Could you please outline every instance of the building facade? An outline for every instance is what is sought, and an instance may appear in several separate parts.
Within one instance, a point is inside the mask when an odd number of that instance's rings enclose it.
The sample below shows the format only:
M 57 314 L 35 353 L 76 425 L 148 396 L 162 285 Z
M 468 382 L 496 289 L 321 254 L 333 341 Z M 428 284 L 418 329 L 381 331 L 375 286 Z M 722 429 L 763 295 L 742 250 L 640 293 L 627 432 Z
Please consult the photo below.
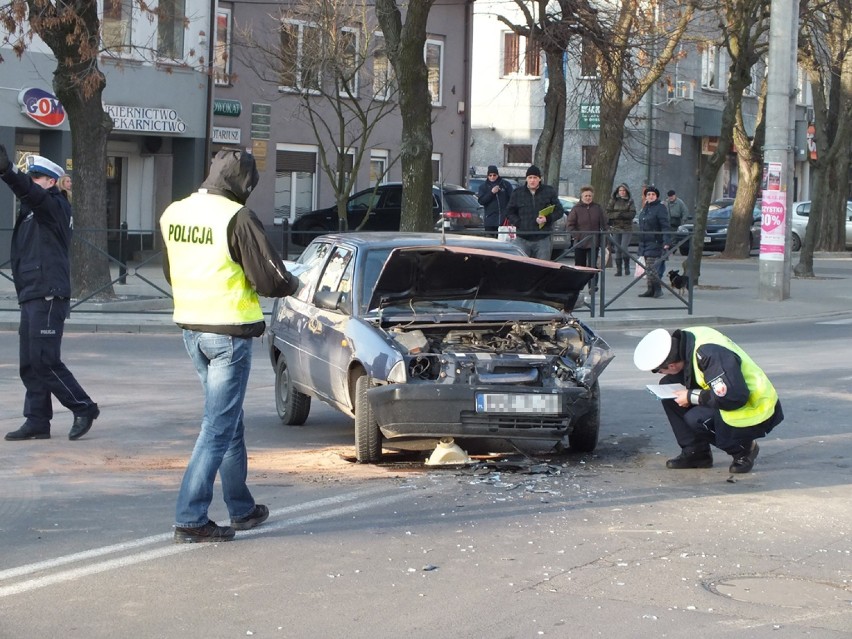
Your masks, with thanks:
M 217 10 L 217 48 L 213 132 L 214 149 L 223 144 L 236 144 L 251 150 L 258 160 L 261 179 L 250 204 L 265 224 L 284 219 L 292 221 L 298 214 L 334 204 L 336 198 L 330 175 L 324 171 L 321 154 L 333 159 L 339 151 L 347 156 L 343 164 L 351 169 L 359 151 L 363 158 L 355 173 L 352 193 L 380 182 L 401 180 L 401 167 L 398 160 L 401 136 L 401 122 L 398 106 L 381 119 L 366 141 L 347 137 L 348 149 L 340 149 L 326 137 L 318 137 L 306 113 L 304 97 L 320 101 L 336 97 L 329 94 L 330 60 L 318 65 L 312 58 L 318 39 L 337 39 L 345 43 L 340 55 L 347 58 L 354 71 L 350 95 L 342 95 L 342 101 L 359 100 L 376 108 L 387 89 L 392 71 L 383 48 L 381 31 L 375 19 L 373 4 L 364 6 L 363 12 L 337 24 L 335 34 L 319 28 L 311 3 L 283 3 L 274 6 L 239 1 L 219 3 Z M 424 55 L 429 71 L 429 86 L 432 97 L 433 177 L 435 182 L 464 183 L 468 161 L 469 81 L 472 11 L 470 1 L 435 4 L 430 11 Z M 316 107 L 315 116 L 321 123 L 317 128 L 338 126 L 338 112 L 330 105 Z M 387 100 L 394 101 L 393 91 L 388 91 Z
M 674 188 L 690 209 L 694 208 L 701 168 L 718 141 L 727 82 L 728 61 L 724 50 L 709 41 L 701 41 L 693 35 L 682 43 L 676 62 L 672 62 L 661 80 L 647 93 L 625 124 L 625 141 L 614 185 L 627 182 L 635 196 L 645 184 L 655 184 L 663 193 Z M 475 2 L 472 76 L 471 175 L 483 175 L 488 164 L 500 165 L 502 176 L 523 176 L 523 169 L 531 162 L 543 122 L 547 69 L 542 54 L 498 19 L 501 14 L 518 23 L 523 16 L 512 13 L 512 5 L 488 0 Z M 597 73 L 593 65 L 584 68 L 582 49 L 565 56 L 568 98 L 567 117 L 559 193 L 576 196 L 581 186 L 589 182 L 597 146 L 600 109 L 594 96 Z M 810 186 L 807 133 L 810 98 L 808 85 L 800 79 L 795 118 L 795 199 L 809 199 Z M 713 187 L 714 198 L 735 197 L 738 182 L 736 154 L 733 148 Z M 754 81 L 742 101 L 747 130 L 753 132 L 757 107 L 757 91 L 763 68 L 754 70 Z M 603 200 L 611 194 L 598 194 L 597 199 Z
M 106 77 L 103 103 L 115 126 L 107 142 L 108 161 L 104 169 L 107 186 L 107 221 L 110 253 L 118 254 L 119 227 L 126 225 L 131 250 L 151 249 L 158 244 L 156 232 L 158 216 L 169 202 L 194 190 L 202 178 L 207 137 L 208 72 L 197 52 L 209 50 L 209 3 L 190 0 L 174 4 L 173 10 L 155 17 L 141 13 L 136 3 L 109 0 L 102 18 L 104 52 L 98 65 Z M 46 155 L 73 175 L 70 126 L 61 104 L 52 93 L 52 77 L 56 65 L 51 51 L 36 38 L 21 58 L 4 47 L 2 68 L 3 85 L 0 89 L 0 141 L 18 156 L 27 153 Z M 0 198 L 0 229 L 9 234 L 14 222 L 14 202 L 7 191 Z M 0 250 L 8 251 L 8 242 L 0 241 Z

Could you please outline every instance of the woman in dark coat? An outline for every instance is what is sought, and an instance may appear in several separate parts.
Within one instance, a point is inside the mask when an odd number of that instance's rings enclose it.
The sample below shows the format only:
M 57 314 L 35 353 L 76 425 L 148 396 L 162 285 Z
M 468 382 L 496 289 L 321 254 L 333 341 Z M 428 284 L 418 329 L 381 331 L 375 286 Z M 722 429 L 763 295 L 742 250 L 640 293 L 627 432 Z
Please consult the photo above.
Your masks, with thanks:
M 653 186 L 648 186 L 645 192 L 645 203 L 638 216 L 639 234 L 638 254 L 644 258 L 647 290 L 638 296 L 659 298 L 663 296 L 662 288 L 656 266 L 657 261 L 662 255 L 664 251 L 670 248 L 671 242 L 670 232 L 671 228 L 667 209 L 659 200 L 659 190 Z
M 630 259 L 627 255 L 631 238 L 633 220 L 636 215 L 636 208 L 627 184 L 621 183 L 613 193 L 606 210 L 609 229 L 613 236 L 614 243 L 621 247 L 621 251 L 613 250 L 616 268 L 616 276 L 622 276 L 622 264 L 624 274 L 628 275 Z

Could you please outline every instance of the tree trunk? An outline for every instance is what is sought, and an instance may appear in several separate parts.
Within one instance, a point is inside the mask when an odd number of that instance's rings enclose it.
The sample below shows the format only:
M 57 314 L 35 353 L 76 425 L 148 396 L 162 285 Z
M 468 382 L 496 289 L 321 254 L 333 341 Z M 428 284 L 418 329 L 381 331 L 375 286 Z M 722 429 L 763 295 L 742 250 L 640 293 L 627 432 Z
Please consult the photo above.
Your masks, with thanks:
M 624 139 L 624 123 L 626 119 L 624 109 L 622 92 L 615 82 L 607 80 L 603 82 L 600 106 L 600 128 L 597 152 L 591 173 L 591 184 L 598 201 L 606 200 L 613 191 L 613 187 Z M 642 202 L 636 198 L 637 208 L 641 208 Z
M 72 154 L 75 177 L 73 210 L 75 231 L 71 254 L 71 274 L 72 296 L 79 299 L 95 295 L 107 298 L 114 297 L 107 247 L 106 170 L 106 142 L 113 125 L 103 108 L 102 94 L 107 81 L 98 66 L 100 22 L 98 16 L 98 3 L 93 0 L 82 0 L 75 5 L 54 5 L 33 0 L 27 0 L 31 26 L 52 51 L 57 61 L 52 88 L 68 114 L 72 140 Z
M 739 180 L 725 247 L 722 257 L 733 259 L 747 259 L 750 255 L 751 247 L 750 242 L 754 205 L 760 193 L 762 174 L 762 149 L 765 139 L 765 89 L 759 101 L 759 114 L 753 139 L 750 140 L 746 133 L 742 115 L 742 103 L 739 107 L 733 135 L 737 156 Z
M 376 0 L 376 14 L 386 40 L 388 57 L 393 67 L 397 82 L 402 123 L 402 134 L 400 155 L 402 174 L 403 197 L 400 230 L 425 232 L 435 228 L 432 213 L 432 170 L 431 97 L 428 85 L 428 71 L 424 57 L 424 48 L 426 37 L 426 24 L 433 0 L 411 0 L 407 6 L 406 20 L 403 26 L 400 12 L 394 0 Z
M 544 122 L 535 153 L 535 162 L 541 169 L 544 183 L 552 186 L 558 190 L 565 133 L 567 98 L 566 82 L 562 63 L 564 51 L 546 49 L 545 54 L 548 73 L 548 86 L 544 101 Z

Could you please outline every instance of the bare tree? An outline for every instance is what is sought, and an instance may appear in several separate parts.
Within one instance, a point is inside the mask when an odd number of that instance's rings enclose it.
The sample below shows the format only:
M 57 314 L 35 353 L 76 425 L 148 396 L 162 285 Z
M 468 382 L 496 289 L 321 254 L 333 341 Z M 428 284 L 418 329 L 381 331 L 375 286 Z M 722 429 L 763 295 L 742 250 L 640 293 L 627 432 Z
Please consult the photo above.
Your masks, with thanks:
M 236 54 L 259 78 L 273 86 L 277 95 L 298 95 L 298 117 L 310 127 L 317 141 L 320 164 L 334 191 L 339 221 L 345 223 L 347 216 L 347 200 L 354 187 L 371 138 L 380 122 L 397 109 L 395 80 L 388 63 L 384 38 L 375 34 L 365 5 L 351 0 L 310 0 L 268 16 L 275 28 L 262 37 L 254 25 L 243 25 L 237 28 Z M 397 158 L 392 157 L 384 170 L 389 169 Z M 288 87 L 283 94 L 277 88 L 281 86 Z
M 734 139 L 734 127 L 739 114 L 741 118 L 741 106 L 744 90 L 753 83 L 752 70 L 766 51 L 766 36 L 769 26 L 769 5 L 767 0 L 725 0 L 719 8 L 720 16 L 719 26 L 720 32 L 718 45 L 724 47 L 728 52 L 730 60 L 729 73 L 722 115 L 717 148 L 706 160 L 700 172 L 697 197 L 694 233 L 691 244 L 689 265 L 692 281 L 697 284 L 699 280 L 708 210 L 716 177 L 720 168 L 725 162 Z M 755 200 L 746 206 L 742 197 L 740 215 L 747 209 L 749 217 Z
M 813 254 L 816 249 L 832 251 L 843 250 L 845 246 L 845 232 L 847 189 L 850 161 L 849 151 L 852 140 L 852 46 L 852 0 L 836 0 L 832 2 L 813 6 L 806 12 L 800 36 L 800 60 L 809 73 L 813 95 L 816 135 L 817 159 L 811 161 L 815 176 L 810 216 L 798 263 L 793 270 L 797 276 L 814 277 Z
M 14 0 L 0 8 L 0 20 L 9 34 L 6 39 L 19 57 L 24 54 L 34 35 L 38 35 L 52 51 L 57 61 L 53 82 L 54 91 L 67 113 L 71 130 L 72 152 L 75 173 L 74 214 L 76 228 L 102 229 L 107 227 L 105 170 L 107 138 L 114 125 L 103 107 L 102 94 L 107 81 L 97 65 L 100 48 L 100 25 L 97 0 L 79 0 L 69 3 L 46 0 Z M 79 233 L 72 247 L 72 296 L 80 298 L 97 293 L 104 297 L 113 297 L 107 250 L 107 236 L 99 233 L 90 235 L 83 242 Z
M 409 0 L 404 23 L 396 0 L 376 0 L 376 14 L 386 41 L 386 51 L 396 76 L 402 121 L 401 158 L 403 191 L 402 214 L 400 231 L 430 231 L 434 225 L 432 209 L 432 170 L 431 159 L 433 144 L 431 129 L 431 96 L 428 83 L 428 69 L 424 56 L 427 19 L 435 0 Z
M 513 0 L 523 17 L 524 23 L 517 24 L 507 16 L 497 15 L 498 19 L 515 33 L 526 38 L 527 46 L 526 57 L 539 56 L 539 50 L 544 51 L 548 82 L 544 103 L 544 121 L 535 150 L 534 162 L 541 168 L 544 182 L 553 185 L 559 184 L 564 143 L 567 105 L 566 77 L 563 62 L 572 40 L 580 36 L 590 40 L 596 40 L 602 49 L 605 44 L 596 21 L 597 10 L 584 0 L 577 2 L 561 0 L 552 5 L 546 0 Z
M 737 152 L 738 173 L 739 177 L 737 192 L 732 211 L 723 257 L 734 259 L 748 259 L 750 252 L 750 229 L 753 223 L 753 212 L 755 203 L 760 193 L 763 161 L 763 148 L 765 141 L 765 124 L 767 84 L 765 78 L 761 84 L 753 136 L 749 136 L 745 124 L 741 102 L 736 114 L 733 135 L 734 146 Z
M 675 58 L 680 41 L 695 12 L 695 0 L 677 0 L 667 4 L 623 2 L 607 5 L 598 12 L 600 38 L 585 43 L 595 55 L 599 78 L 596 88 L 600 106 L 600 129 L 596 156 L 592 166 L 591 183 L 596 193 L 611 193 L 625 138 L 625 125 L 631 112 L 664 73 L 668 64 Z

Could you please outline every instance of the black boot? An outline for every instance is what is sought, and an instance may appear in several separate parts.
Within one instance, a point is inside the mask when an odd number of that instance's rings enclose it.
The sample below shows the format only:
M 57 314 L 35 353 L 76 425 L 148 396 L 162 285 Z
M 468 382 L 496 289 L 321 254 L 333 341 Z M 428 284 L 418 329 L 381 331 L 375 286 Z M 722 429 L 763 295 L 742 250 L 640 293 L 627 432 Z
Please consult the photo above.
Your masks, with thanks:
M 654 290 L 650 282 L 649 282 L 647 288 L 645 292 L 638 295 L 638 297 L 648 298 L 653 297 L 654 297 Z
M 10 441 L 18 441 L 34 439 L 50 439 L 50 426 L 42 427 L 36 426 L 27 421 L 18 430 L 10 432 L 5 435 L 5 440 Z
M 677 457 L 667 460 L 666 465 L 667 469 L 686 469 L 709 468 L 713 466 L 712 452 L 708 449 L 687 451 L 685 448 Z
M 729 468 L 729 472 L 738 474 L 747 473 L 751 471 L 755 460 L 759 453 L 759 448 L 756 442 L 752 441 L 750 446 L 748 452 L 734 456 L 733 461 Z
M 657 298 L 661 298 L 663 297 L 662 286 L 660 283 L 655 283 L 652 287 L 652 297 Z
M 623 262 L 624 266 L 623 268 L 625 276 L 630 275 L 630 259 L 626 257 L 627 258 L 623 258 Z

